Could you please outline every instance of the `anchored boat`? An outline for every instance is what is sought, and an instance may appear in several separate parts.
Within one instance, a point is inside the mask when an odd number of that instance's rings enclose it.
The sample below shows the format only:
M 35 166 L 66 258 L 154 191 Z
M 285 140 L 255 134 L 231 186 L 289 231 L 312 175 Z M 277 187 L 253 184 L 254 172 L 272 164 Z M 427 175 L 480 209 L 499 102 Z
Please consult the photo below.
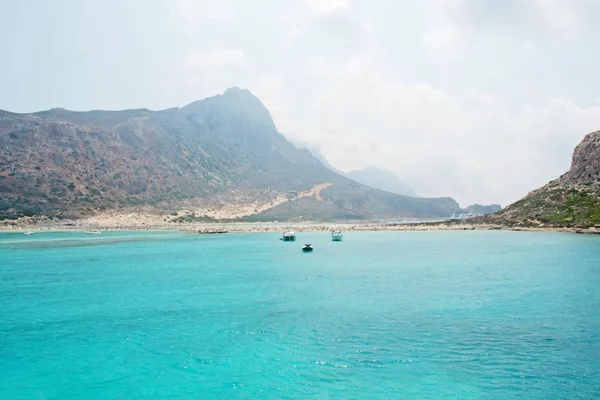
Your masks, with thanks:
M 331 234 L 332 240 L 333 241 L 342 241 L 342 232 L 338 230 L 334 231 L 333 230 Z
M 310 244 L 306 244 L 302 247 L 302 251 L 305 252 L 312 252 L 313 250 L 313 246 Z
M 283 238 L 282 236 L 283 241 L 295 241 L 295 232 L 292 230 L 286 230 L 283 234 Z

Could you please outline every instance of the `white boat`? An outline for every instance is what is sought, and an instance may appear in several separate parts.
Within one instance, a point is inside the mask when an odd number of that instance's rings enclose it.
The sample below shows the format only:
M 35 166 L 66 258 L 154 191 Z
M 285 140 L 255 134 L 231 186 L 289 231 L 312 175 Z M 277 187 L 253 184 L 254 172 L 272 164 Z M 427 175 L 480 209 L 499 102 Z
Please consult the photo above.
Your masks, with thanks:
M 283 234 L 283 238 L 282 236 L 283 241 L 295 241 L 295 232 L 292 230 L 286 230 Z
M 84 233 L 89 234 L 101 234 L 101 232 L 99 231 L 87 231 Z
M 331 235 L 332 241 L 342 241 L 342 232 L 338 230 L 334 231 L 332 231 Z
M 30 235 L 34 233 L 35 232 L 30 231 L 23 233 L 26 235 Z

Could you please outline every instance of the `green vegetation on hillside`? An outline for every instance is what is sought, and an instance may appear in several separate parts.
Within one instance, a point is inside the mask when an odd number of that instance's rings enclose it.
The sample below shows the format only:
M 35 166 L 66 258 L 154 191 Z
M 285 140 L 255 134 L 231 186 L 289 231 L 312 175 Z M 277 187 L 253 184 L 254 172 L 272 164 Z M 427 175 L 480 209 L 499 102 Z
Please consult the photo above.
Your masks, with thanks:
M 600 199 L 596 193 L 585 189 L 565 188 L 558 187 L 545 190 L 541 190 L 522 199 L 513 204 L 498 214 L 500 217 L 504 217 L 509 221 L 520 221 L 526 223 L 536 223 L 553 226 L 578 227 L 588 227 L 600 225 Z
M 586 135 L 573 152 L 571 167 L 565 174 L 541 188 L 532 192 L 522 199 L 507 207 L 503 210 L 484 219 L 490 222 L 513 226 L 542 226 L 584 228 L 600 228 L 600 130 Z

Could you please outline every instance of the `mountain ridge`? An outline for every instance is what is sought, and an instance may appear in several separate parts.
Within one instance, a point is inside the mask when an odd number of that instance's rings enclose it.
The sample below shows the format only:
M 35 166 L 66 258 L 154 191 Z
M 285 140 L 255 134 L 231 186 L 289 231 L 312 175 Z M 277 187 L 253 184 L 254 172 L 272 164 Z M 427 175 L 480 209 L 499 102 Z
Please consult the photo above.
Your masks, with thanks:
M 400 179 L 396 174 L 389 170 L 372 166 L 357 170 L 346 172 L 339 170 L 333 166 L 321 152 L 318 148 L 309 146 L 305 144 L 296 144 L 311 152 L 315 158 L 319 160 L 325 167 L 335 172 L 352 180 L 372 188 L 410 197 L 422 197 L 417 194 Z M 473 204 L 463 208 L 458 208 L 454 211 L 465 214 L 487 215 L 498 211 L 502 209 L 501 205 L 497 204 L 484 205 L 478 204 Z
M 277 130 L 269 112 L 259 99 L 245 89 L 231 88 L 221 94 L 178 107 L 155 111 L 140 109 L 109 111 L 71 111 L 59 108 L 21 115 L 0 110 L 0 218 L 12 218 L 38 214 L 62 217 L 66 215 L 83 216 L 103 210 L 123 210 L 139 207 L 164 210 L 195 207 L 202 217 L 208 215 L 208 211 L 231 205 L 256 206 L 256 216 L 284 220 L 297 217 L 327 219 L 334 215 L 342 219 L 364 219 L 384 217 L 441 217 L 450 215 L 457 202 L 449 198 L 423 199 L 390 196 L 352 181 L 327 169 L 308 151 L 298 149 Z M 320 192 L 320 199 L 299 196 L 321 184 L 331 184 Z M 286 198 L 285 207 L 276 199 Z

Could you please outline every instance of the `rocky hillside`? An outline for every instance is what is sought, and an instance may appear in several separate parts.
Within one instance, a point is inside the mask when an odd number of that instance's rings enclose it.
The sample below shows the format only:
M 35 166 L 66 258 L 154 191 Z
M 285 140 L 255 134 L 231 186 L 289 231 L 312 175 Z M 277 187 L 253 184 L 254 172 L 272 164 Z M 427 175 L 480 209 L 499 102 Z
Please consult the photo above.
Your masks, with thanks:
M 532 226 L 588 227 L 595 226 L 600 227 L 600 130 L 587 135 L 581 143 L 575 149 L 570 170 L 559 178 L 530 193 L 526 197 L 507 207 L 500 212 L 488 217 L 494 222 L 500 222 L 508 224 Z
M 415 199 L 394 195 L 366 187 L 327 169 L 306 150 L 299 150 L 278 132 L 267 109 L 247 90 L 232 88 L 223 94 L 195 102 L 187 106 L 159 111 L 139 110 L 77 112 L 59 109 L 29 114 L 18 114 L 0 111 L 0 218 L 14 218 L 24 215 L 79 216 L 92 214 L 102 210 L 124 210 L 139 207 L 160 210 L 176 210 L 182 207 L 211 210 L 234 205 L 249 206 L 253 215 L 282 220 L 296 218 L 301 215 L 306 219 L 397 217 L 441 217 L 450 215 L 457 204 L 453 199 Z

